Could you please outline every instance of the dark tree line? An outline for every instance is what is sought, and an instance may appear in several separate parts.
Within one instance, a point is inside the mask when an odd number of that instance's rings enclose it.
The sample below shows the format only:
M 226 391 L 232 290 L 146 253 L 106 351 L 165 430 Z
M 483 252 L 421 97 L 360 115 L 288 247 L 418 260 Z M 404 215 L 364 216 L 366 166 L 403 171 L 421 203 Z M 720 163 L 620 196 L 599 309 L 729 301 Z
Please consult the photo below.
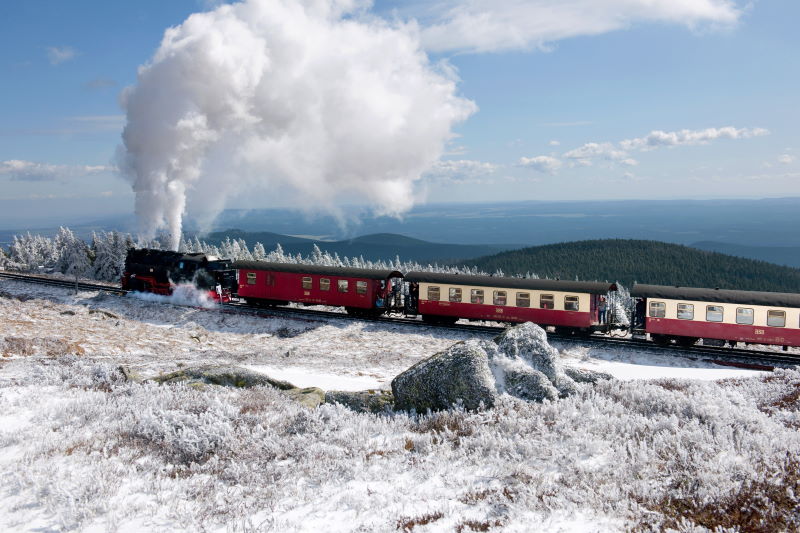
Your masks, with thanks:
M 611 239 L 561 243 L 521 249 L 467 261 L 468 265 L 487 271 L 501 270 L 507 275 L 518 275 L 533 271 L 540 277 L 567 279 L 618 281 L 630 287 L 634 282 L 655 284 L 785 292 L 800 292 L 800 270 L 755 260 L 735 257 L 673 244 L 654 241 Z

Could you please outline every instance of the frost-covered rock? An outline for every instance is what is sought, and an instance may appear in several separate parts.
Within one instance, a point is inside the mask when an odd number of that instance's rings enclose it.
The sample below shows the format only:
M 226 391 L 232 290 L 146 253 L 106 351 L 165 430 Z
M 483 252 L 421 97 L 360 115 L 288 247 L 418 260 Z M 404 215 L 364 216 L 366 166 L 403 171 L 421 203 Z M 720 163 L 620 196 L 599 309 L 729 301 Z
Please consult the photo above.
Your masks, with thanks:
M 413 366 L 392 381 L 396 409 L 414 409 L 420 412 L 447 409 L 459 402 L 466 410 L 475 410 L 481 403 L 487 407 L 493 406 L 500 394 L 508 394 L 524 400 L 538 402 L 566 397 L 577 391 L 577 382 L 594 382 L 607 376 L 587 371 L 566 371 L 558 361 L 558 351 L 547 342 L 546 331 L 532 323 L 525 323 L 510 328 L 491 341 L 473 341 L 461 342 Z
M 596 383 L 601 380 L 609 380 L 614 378 L 611 374 L 584 369 L 570 367 L 566 367 L 564 370 L 566 375 L 573 379 L 576 383 Z
M 258 386 L 269 386 L 283 390 L 295 389 L 296 387 L 290 383 L 271 378 L 267 375 L 236 366 L 203 366 L 192 368 L 188 368 L 153 378 L 151 380 L 162 384 L 177 383 L 183 383 L 194 386 L 213 385 L 241 388 L 246 388 Z
M 532 368 L 544 374 L 549 379 L 554 382 L 558 379 L 560 374 L 557 362 L 558 354 L 557 350 L 548 343 L 546 331 L 535 324 L 528 322 L 507 329 L 494 340 L 500 354 L 513 359 L 520 358 Z
M 315 408 L 325 401 L 325 391 L 316 387 L 299 388 L 288 382 L 274 379 L 264 374 L 235 366 L 222 366 L 205 366 L 185 369 L 151 378 L 152 381 L 163 384 L 169 384 L 182 383 L 195 388 L 203 388 L 208 385 L 238 388 L 249 388 L 261 386 L 267 386 L 279 389 L 285 395 L 304 406 L 311 408 Z M 130 376 L 123 374 L 130 380 L 136 380 Z
M 558 351 L 548 343 L 545 330 L 532 323 L 524 323 L 510 328 L 494 339 L 497 349 L 491 356 L 491 366 L 497 380 L 498 389 L 520 398 L 535 401 L 565 397 L 575 392 L 576 388 L 575 381 L 567 375 L 558 361 Z
M 290 398 L 304 406 L 310 408 L 315 408 L 325 401 L 325 391 L 316 387 L 298 388 L 297 387 L 283 390 L 283 393 Z
M 378 390 L 368 390 L 366 391 L 327 391 L 325 395 L 325 403 L 338 403 L 356 412 L 366 412 L 379 413 L 393 410 L 394 400 L 392 393 L 388 391 Z
M 498 393 L 495 386 L 495 380 L 489 367 L 488 355 L 479 341 L 467 341 L 458 343 L 445 350 L 417 363 L 396 377 L 392 382 L 392 391 L 394 396 L 396 409 L 407 410 L 414 409 L 419 412 L 436 411 L 450 408 L 453 404 L 460 403 L 466 410 L 475 410 L 482 404 L 487 407 L 493 406 Z

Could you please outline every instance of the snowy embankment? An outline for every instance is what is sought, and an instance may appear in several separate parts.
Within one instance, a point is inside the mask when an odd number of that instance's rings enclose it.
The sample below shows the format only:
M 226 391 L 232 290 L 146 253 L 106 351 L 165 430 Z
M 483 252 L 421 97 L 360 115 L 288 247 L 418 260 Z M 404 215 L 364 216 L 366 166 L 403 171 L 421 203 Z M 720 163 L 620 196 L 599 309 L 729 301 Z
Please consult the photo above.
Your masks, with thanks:
M 336 404 L 307 410 L 272 388 L 234 389 L 130 382 L 116 369 L 122 364 L 146 376 L 211 362 L 245 366 L 300 385 L 336 389 L 387 388 L 396 373 L 465 337 L 459 333 L 335 320 L 269 319 L 85 293 L 0 281 L 0 530 L 116 530 L 435 531 L 532 530 L 615 530 L 737 526 L 750 530 L 798 529 L 800 371 L 759 373 L 721 368 L 652 354 L 560 346 L 563 364 L 603 370 L 627 378 L 579 386 L 576 395 L 539 405 L 504 396 L 494 409 L 468 413 L 456 410 L 426 416 L 358 414 Z M 700 366 L 702 379 L 666 379 L 672 373 L 696 378 Z

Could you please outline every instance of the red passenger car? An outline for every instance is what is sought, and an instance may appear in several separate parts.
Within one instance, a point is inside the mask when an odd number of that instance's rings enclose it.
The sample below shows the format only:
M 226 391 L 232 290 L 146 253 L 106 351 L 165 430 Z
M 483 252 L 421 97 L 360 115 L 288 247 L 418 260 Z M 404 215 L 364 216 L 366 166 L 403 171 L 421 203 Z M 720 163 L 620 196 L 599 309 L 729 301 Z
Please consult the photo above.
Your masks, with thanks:
M 544 326 L 554 326 L 564 332 L 588 332 L 604 329 L 605 325 L 600 323 L 598 309 L 601 297 L 616 289 L 616 285 L 609 283 L 446 274 L 423 272 L 408 272 L 405 277 L 411 288 L 411 306 L 428 321 L 453 322 L 459 318 L 511 322 L 531 322 Z
M 739 342 L 791 346 L 800 346 L 800 294 L 648 285 L 636 284 L 630 293 L 642 301 L 641 312 L 645 314 L 645 329 L 654 341 L 666 344 L 672 342 L 688 346 L 702 338 L 734 343 Z
M 245 299 L 248 303 L 264 305 L 284 305 L 290 302 L 296 302 L 311 305 L 343 306 L 350 314 L 379 314 L 386 312 L 393 279 L 404 277 L 400 272 L 392 270 L 375 270 L 354 268 L 254 261 L 237 261 L 233 264 L 238 276 L 238 296 Z

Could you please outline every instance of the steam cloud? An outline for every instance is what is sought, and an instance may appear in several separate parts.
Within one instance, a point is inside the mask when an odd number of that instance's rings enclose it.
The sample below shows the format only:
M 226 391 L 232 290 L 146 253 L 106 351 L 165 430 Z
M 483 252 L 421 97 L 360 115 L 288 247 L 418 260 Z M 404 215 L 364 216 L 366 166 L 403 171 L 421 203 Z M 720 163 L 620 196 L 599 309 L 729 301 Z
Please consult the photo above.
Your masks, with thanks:
M 447 68 L 435 68 L 420 47 L 416 26 L 391 25 L 366 13 L 369 3 L 357 0 L 250 0 L 190 16 L 182 25 L 167 30 L 153 59 L 139 69 L 137 84 L 123 91 L 122 102 L 128 117 L 117 161 L 123 174 L 132 182 L 142 237 L 150 238 L 163 227 L 169 231 L 173 248 L 179 244 L 183 217 L 189 205 L 212 218 L 232 195 L 269 195 L 301 208 L 311 206 L 332 211 L 341 203 L 368 202 L 377 214 L 398 214 L 413 206 L 415 180 L 439 159 L 454 124 L 467 118 L 477 106 L 456 94 L 456 79 Z

